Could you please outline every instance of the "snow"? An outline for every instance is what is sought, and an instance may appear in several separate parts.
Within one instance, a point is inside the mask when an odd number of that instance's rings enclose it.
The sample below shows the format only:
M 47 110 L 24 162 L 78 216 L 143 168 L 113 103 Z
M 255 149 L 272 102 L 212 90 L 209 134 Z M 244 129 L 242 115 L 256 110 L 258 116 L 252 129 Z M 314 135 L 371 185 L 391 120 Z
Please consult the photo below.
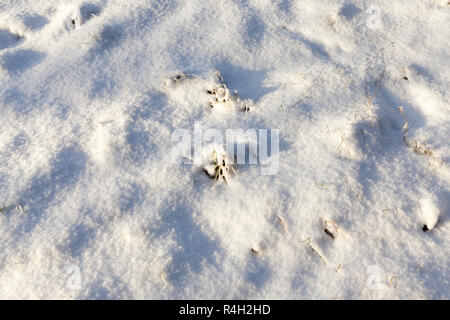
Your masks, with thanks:
M 238 0 L 230 1 L 116 0 L 58 1 L 3 0 L 0 4 L 0 250 L 0 298 L 55 299 L 271 299 L 450 299 L 450 172 L 448 164 L 450 157 L 450 76 L 448 36 L 450 29 L 450 7 L 447 0 L 350 1 Z M 210 145 L 199 164 L 174 162 L 172 134 L 185 129 L 193 138 L 195 123 L 200 123 L 204 131 L 217 128 L 224 136 L 227 129 L 279 130 L 279 166 L 275 174 L 261 175 L 261 163 L 235 166 L 236 173 L 214 182 L 204 171 L 212 173 Z M 223 83 L 228 91 L 209 93 Z M 226 152 L 218 147 L 213 149 L 223 156 Z

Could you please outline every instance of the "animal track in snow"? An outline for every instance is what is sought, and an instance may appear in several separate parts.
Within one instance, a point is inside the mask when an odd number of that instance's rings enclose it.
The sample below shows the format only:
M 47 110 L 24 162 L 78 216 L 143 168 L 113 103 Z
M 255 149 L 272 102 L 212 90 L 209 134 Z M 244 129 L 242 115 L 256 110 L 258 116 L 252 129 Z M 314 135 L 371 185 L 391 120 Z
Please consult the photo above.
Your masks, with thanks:
M 49 23 L 48 19 L 46 17 L 38 15 L 30 15 L 24 17 L 23 20 L 24 25 L 31 30 L 39 30 Z
M 23 72 L 33 67 L 41 62 L 45 58 L 46 54 L 32 50 L 19 50 L 12 53 L 8 53 L 3 56 L 0 62 L 2 68 L 14 74 L 18 74 Z
M 0 50 L 1 50 L 14 47 L 20 44 L 23 40 L 21 36 L 16 34 L 14 34 L 7 30 L 1 29 L 0 30 Z

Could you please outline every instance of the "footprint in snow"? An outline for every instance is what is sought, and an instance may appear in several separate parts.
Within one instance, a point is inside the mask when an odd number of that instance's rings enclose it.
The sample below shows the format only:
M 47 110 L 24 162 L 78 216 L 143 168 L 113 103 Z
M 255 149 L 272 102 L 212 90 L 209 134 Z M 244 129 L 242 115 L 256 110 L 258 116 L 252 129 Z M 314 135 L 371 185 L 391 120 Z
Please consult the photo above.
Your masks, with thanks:
M 0 50 L 1 50 L 14 47 L 18 45 L 22 42 L 23 39 L 20 35 L 14 34 L 6 30 L 0 29 Z
M 362 10 L 358 7 L 353 4 L 347 3 L 343 5 L 339 11 L 339 16 L 344 17 L 347 21 L 351 21 L 352 20 L 357 16 L 362 13 Z
M 30 15 L 24 17 L 23 20 L 24 25 L 31 30 L 33 30 L 33 31 L 42 29 L 43 27 L 49 23 L 49 20 L 46 18 L 42 16 L 38 15 Z
M 0 63 L 2 68 L 13 74 L 18 74 L 23 72 L 33 67 L 38 64 L 47 56 L 43 53 L 32 50 L 18 50 L 11 53 L 6 53 L 2 58 Z

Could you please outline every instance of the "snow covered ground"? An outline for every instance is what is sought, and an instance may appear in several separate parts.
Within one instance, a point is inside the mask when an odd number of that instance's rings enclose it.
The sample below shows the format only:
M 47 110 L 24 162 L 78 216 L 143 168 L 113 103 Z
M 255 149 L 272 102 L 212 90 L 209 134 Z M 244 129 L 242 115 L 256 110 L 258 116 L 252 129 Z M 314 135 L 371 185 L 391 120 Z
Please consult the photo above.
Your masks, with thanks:
M 276 299 L 450 299 L 450 106 L 450 6 L 447 0 L 232 0 L 98 0 L 76 1 L 42 0 L 0 0 L 0 298 L 229 299 L 271 298 Z M 236 175 L 214 182 L 202 169 L 210 163 L 206 155 L 203 163 L 181 164 L 173 160 L 173 132 L 184 129 L 193 134 L 196 121 L 204 129 L 279 129 L 279 170 L 274 175 L 261 175 L 261 165 L 236 165 Z M 220 86 L 219 72 L 230 93 L 230 102 L 217 102 L 209 92 Z

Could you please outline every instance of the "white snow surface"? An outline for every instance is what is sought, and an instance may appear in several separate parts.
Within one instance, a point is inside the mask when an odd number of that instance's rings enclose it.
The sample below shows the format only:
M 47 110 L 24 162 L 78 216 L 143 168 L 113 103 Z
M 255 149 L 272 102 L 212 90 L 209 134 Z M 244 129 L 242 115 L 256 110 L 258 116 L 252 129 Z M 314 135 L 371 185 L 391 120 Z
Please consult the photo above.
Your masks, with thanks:
M 192 0 L 90 0 L 86 1 L 26 0 L 0 0 L 0 298 L 33 299 L 450 299 L 450 144 L 450 49 L 450 6 L 447 0 L 301 0 Z M 259 165 L 238 165 L 228 184 L 208 178 L 200 166 L 173 162 L 171 133 L 180 128 L 192 131 L 197 120 L 204 128 L 280 129 L 279 170 L 276 175 L 261 176 Z M 218 84 L 216 72 L 221 74 L 228 89 L 251 107 L 249 112 L 242 112 L 237 102 L 211 109 L 208 92 Z M 183 73 L 187 77 L 177 82 L 171 79 Z

